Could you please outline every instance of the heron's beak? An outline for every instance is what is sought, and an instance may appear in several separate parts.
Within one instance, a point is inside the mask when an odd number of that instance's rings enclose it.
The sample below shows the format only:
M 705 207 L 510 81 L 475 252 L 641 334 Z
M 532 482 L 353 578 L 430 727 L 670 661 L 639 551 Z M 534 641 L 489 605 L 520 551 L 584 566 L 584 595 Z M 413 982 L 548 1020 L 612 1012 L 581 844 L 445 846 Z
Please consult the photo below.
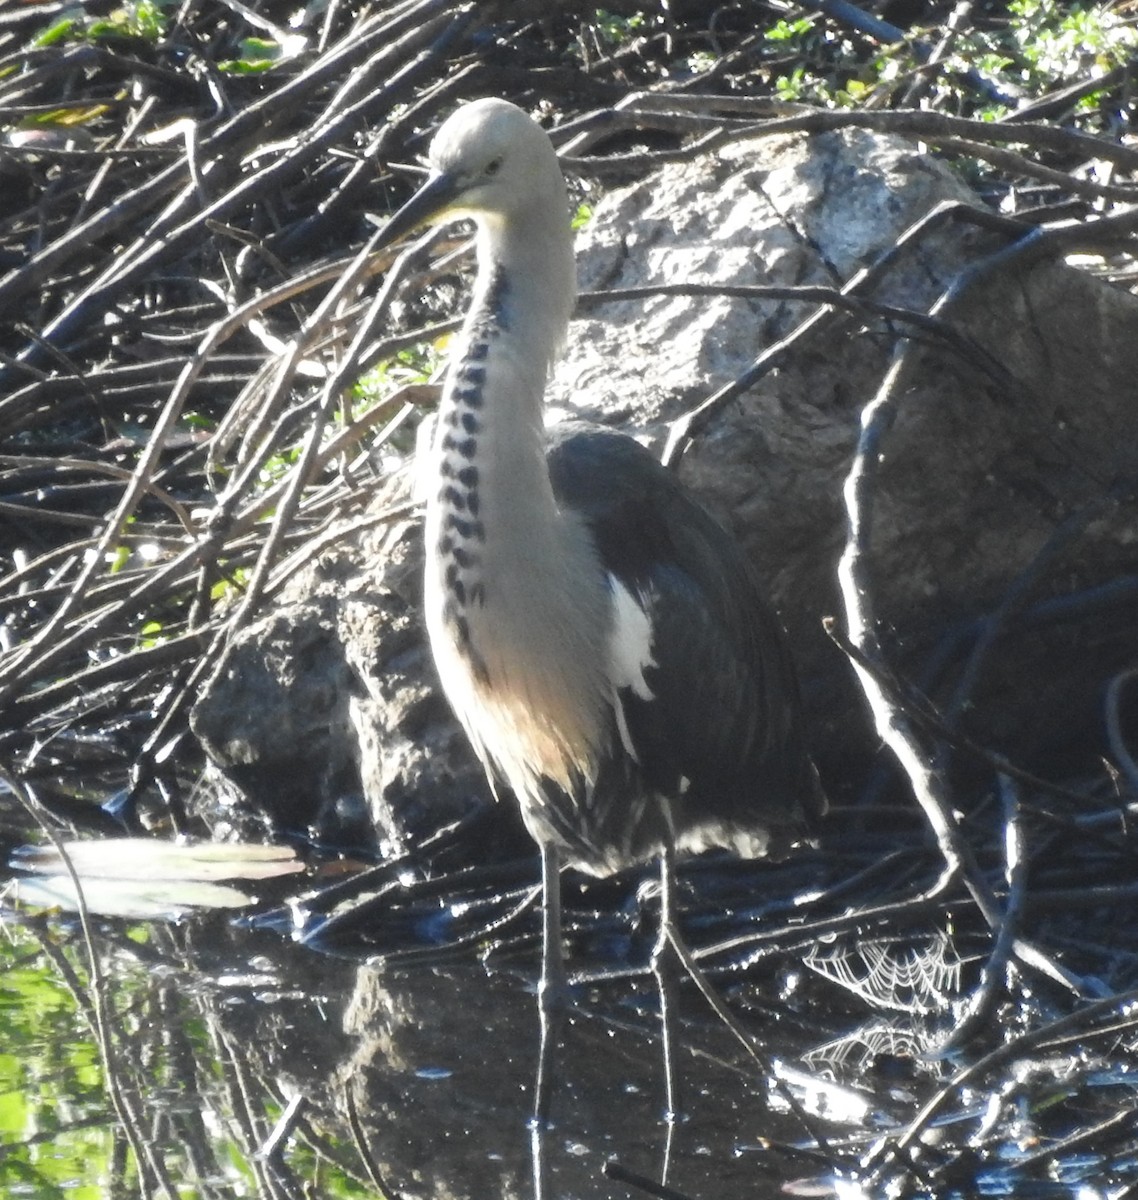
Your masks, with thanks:
M 451 175 L 439 174 L 431 177 L 390 219 L 382 231 L 374 249 L 379 250 L 387 247 L 409 234 L 435 222 L 456 202 L 460 192 L 459 184 Z

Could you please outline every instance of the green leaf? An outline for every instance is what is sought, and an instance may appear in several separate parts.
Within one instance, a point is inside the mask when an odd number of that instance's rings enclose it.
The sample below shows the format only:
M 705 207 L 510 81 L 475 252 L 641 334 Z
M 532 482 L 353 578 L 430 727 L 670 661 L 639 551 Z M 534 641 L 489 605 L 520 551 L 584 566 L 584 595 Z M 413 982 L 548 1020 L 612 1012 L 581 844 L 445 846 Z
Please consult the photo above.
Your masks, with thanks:
M 78 23 L 73 17 L 64 17 L 47 28 L 32 41 L 32 48 L 46 48 L 64 40 L 74 31 Z
M 787 42 L 808 34 L 813 26 L 812 18 L 802 18 L 794 21 L 780 20 L 770 29 L 764 32 L 764 39 L 771 42 Z
M 240 58 L 218 62 L 218 69 L 235 74 L 251 74 L 260 73 L 270 69 L 286 59 L 292 58 L 299 54 L 307 45 L 306 39 L 298 35 L 287 37 L 283 43 L 275 40 L 252 37 L 242 39 L 239 44 Z

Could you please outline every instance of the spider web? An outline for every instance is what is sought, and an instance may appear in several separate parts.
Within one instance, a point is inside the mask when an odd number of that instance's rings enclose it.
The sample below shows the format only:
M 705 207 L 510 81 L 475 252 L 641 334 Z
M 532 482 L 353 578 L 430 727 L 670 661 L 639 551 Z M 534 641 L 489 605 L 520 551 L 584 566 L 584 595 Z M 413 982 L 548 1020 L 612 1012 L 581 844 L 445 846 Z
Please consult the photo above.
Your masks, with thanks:
M 963 961 L 956 952 L 947 933 L 938 930 L 925 945 L 901 946 L 897 939 L 879 938 L 828 947 L 813 946 L 802 960 L 808 968 L 877 1008 L 917 1015 L 925 1015 L 945 1011 L 960 994 Z

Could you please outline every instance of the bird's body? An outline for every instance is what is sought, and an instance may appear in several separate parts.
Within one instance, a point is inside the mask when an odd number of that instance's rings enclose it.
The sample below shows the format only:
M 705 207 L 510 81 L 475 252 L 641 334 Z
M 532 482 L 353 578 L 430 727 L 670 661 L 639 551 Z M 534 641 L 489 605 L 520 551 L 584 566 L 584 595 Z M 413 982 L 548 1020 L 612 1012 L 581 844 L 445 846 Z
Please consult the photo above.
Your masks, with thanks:
M 801 732 L 797 684 L 778 621 L 735 542 L 645 448 L 621 433 L 573 425 L 547 437 L 541 412 L 549 365 L 562 346 L 575 297 L 574 263 L 565 186 L 549 137 L 519 109 L 501 100 L 466 104 L 443 125 L 431 146 L 431 179 L 389 223 L 390 241 L 420 224 L 468 216 L 477 222 L 478 275 L 474 295 L 445 383 L 427 484 L 425 605 L 429 638 L 444 690 L 490 777 L 508 783 L 545 858 L 547 891 L 555 887 L 558 860 L 602 875 L 671 851 L 722 846 L 750 856 L 801 830 L 820 795 Z

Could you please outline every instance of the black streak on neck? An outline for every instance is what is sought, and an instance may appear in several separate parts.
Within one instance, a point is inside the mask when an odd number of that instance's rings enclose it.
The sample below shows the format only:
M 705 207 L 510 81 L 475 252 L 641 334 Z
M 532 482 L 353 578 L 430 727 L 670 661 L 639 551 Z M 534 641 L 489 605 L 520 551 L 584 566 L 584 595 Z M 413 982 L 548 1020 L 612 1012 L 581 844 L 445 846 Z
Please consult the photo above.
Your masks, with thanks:
M 460 653 L 466 657 L 476 675 L 486 683 L 488 670 L 472 643 L 467 608 L 485 604 L 486 585 L 481 575 L 481 556 L 477 548 L 486 540 L 486 530 L 479 516 L 478 437 L 482 428 L 481 412 L 485 404 L 486 367 L 491 345 L 509 326 L 507 303 L 509 288 L 507 276 L 500 263 L 491 266 L 490 282 L 468 324 L 468 338 L 464 352 L 453 371 L 443 417 L 447 426 L 440 445 L 446 456 L 458 455 L 463 462 L 458 468 L 443 457 L 438 500 L 443 512 L 440 536 L 436 547 L 446 591 L 442 615 Z

